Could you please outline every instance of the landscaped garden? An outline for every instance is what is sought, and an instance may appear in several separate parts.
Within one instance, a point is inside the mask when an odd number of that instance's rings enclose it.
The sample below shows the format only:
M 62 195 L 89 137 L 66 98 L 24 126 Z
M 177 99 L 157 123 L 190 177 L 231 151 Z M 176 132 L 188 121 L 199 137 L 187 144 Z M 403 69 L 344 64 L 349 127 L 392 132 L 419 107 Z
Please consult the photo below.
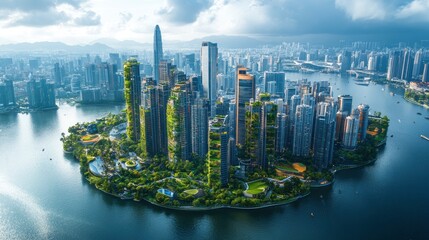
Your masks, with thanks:
M 81 141 L 85 143 L 92 143 L 96 142 L 100 139 L 99 136 L 100 135 L 95 134 L 93 135 L 86 135 L 81 137 Z
M 189 190 L 185 190 L 184 193 L 185 193 L 192 196 L 196 195 L 199 191 L 198 189 L 187 189 Z
M 295 163 L 291 164 L 287 162 L 282 161 L 275 163 L 275 167 L 280 170 L 283 171 L 291 173 L 295 173 L 297 174 L 305 172 L 307 168 L 306 167 L 304 164 L 300 163 Z
M 137 165 L 135 161 L 131 160 L 127 160 L 125 163 L 125 166 L 128 168 L 133 168 L 137 166 L 135 165 Z
M 264 180 L 257 180 L 255 181 L 250 183 L 246 183 L 248 184 L 248 189 L 244 191 L 246 193 L 253 196 L 260 194 L 265 193 L 269 186 L 268 185 Z

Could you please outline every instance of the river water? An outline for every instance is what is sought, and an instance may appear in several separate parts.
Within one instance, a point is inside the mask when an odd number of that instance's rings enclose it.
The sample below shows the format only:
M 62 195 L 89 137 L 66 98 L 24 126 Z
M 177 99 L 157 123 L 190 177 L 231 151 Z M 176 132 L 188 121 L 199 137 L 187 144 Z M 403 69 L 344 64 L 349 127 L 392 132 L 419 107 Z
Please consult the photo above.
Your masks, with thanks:
M 109 112 L 118 113 L 123 106 L 86 106 L 78 107 L 61 104 L 58 111 L 0 115 L 0 239 L 233 239 L 429 239 L 429 142 L 420 138 L 420 133 L 429 136 L 429 121 L 423 118 L 429 115 L 429 111 L 407 102 L 402 98 L 405 90 L 386 85 L 357 86 L 352 79 L 318 73 L 310 75 L 288 73 L 287 79 L 329 80 L 334 87 L 335 95 L 350 94 L 354 97 L 353 106 L 363 103 L 369 104 L 372 111 L 380 111 L 390 117 L 391 121 L 387 145 L 380 153 L 377 161 L 369 166 L 337 173 L 335 183 L 327 189 L 314 190 L 310 196 L 289 205 L 266 209 L 246 211 L 240 210 L 218 210 L 210 212 L 184 212 L 162 209 L 148 204 L 121 200 L 102 193 L 86 182 L 79 172 L 79 163 L 62 153 L 61 133 L 66 132 L 68 127 L 78 122 L 90 121 L 103 116 Z

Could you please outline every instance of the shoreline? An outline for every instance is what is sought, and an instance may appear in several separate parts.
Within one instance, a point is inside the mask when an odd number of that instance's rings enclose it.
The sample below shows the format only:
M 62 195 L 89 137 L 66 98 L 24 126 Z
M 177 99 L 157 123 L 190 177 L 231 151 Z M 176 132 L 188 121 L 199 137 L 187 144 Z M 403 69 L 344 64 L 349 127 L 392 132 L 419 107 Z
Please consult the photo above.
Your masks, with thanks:
M 108 192 L 89 182 L 89 178 L 85 177 L 89 184 L 93 186 L 98 190 L 108 195 L 112 196 L 121 200 L 132 200 L 136 202 L 140 202 L 143 201 L 153 206 L 159 207 L 165 209 L 180 211 L 184 211 L 201 212 L 219 210 L 225 209 L 242 210 L 255 210 L 275 207 L 287 205 L 306 197 L 311 194 L 311 190 L 307 193 L 303 195 L 300 195 L 290 199 L 276 203 L 264 204 L 259 206 L 249 207 L 227 206 L 200 207 L 196 206 L 172 206 L 162 205 L 150 200 L 146 198 L 139 199 L 131 198 L 123 198 L 117 194 Z M 332 186 L 335 181 L 335 174 L 340 171 L 349 170 L 360 168 L 368 165 L 375 162 L 377 158 L 371 160 L 364 163 L 359 164 L 347 165 L 340 165 L 341 169 L 333 169 L 334 179 L 323 185 L 317 184 L 310 184 L 310 188 L 317 189 L 328 187 Z
M 184 211 L 201 212 L 219 210 L 225 209 L 242 210 L 255 210 L 269 208 L 286 205 L 297 201 L 301 199 L 306 197 L 311 194 L 311 191 L 303 195 L 300 195 L 295 197 L 278 203 L 274 203 L 251 207 L 225 206 L 202 207 L 190 206 L 172 206 L 162 205 L 144 198 L 140 199 L 140 200 L 132 198 L 127 199 L 123 199 L 122 197 L 117 194 L 108 192 L 99 188 L 98 186 L 89 183 L 88 177 L 85 177 L 89 184 L 93 186 L 98 190 L 108 195 L 112 196 L 121 200 L 131 200 L 137 202 L 143 201 L 153 206 L 165 209 L 180 211 Z
M 404 96 L 403 98 L 408 102 L 422 107 L 426 109 L 429 109 L 429 105 L 419 103 L 412 99 L 408 98 Z

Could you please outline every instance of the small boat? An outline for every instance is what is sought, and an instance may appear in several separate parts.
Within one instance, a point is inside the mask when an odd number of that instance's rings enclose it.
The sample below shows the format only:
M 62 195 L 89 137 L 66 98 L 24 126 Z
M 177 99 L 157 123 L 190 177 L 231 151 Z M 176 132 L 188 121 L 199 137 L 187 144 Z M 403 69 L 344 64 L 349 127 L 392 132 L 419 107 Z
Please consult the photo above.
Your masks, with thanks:
M 49 159 L 52 160 L 52 158 Z
M 320 195 L 320 198 L 323 199 L 323 195 Z
M 424 118 L 429 120 L 429 116 L 427 116 Z
M 417 111 L 417 115 L 422 115 L 422 113 L 418 112 Z
M 401 101 L 397 101 L 397 104 L 401 103 L 399 102 Z
M 313 212 L 310 213 L 311 217 L 314 217 L 315 216 Z
M 391 96 L 395 96 L 395 93 L 391 92 L 390 93 Z
M 393 134 L 389 137 L 393 137 L 394 135 Z
M 45 147 L 44 149 L 43 147 L 42 152 L 45 151 Z
M 429 141 L 429 138 L 427 136 L 421 135 L 420 136 L 420 137 L 428 141 Z

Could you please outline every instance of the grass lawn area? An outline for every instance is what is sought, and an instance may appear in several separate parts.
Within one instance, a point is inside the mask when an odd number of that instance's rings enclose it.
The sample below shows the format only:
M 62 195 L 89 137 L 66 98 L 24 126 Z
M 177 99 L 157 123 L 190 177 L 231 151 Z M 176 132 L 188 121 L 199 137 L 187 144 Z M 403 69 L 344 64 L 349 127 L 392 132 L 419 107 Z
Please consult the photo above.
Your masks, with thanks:
M 84 135 L 86 136 L 82 136 L 81 139 L 82 142 L 95 142 L 99 140 L 99 136 L 97 135 Z
M 268 187 L 267 183 L 261 180 L 253 182 L 252 183 L 248 183 L 249 188 L 245 191 L 248 193 L 254 195 L 259 194 L 264 192 Z
M 199 190 L 197 189 L 190 189 L 186 190 L 183 192 L 189 195 L 193 195 L 197 194 Z
M 125 164 L 126 166 L 127 167 L 135 167 L 136 165 L 135 161 L 129 160 L 128 161 L 127 160 Z

